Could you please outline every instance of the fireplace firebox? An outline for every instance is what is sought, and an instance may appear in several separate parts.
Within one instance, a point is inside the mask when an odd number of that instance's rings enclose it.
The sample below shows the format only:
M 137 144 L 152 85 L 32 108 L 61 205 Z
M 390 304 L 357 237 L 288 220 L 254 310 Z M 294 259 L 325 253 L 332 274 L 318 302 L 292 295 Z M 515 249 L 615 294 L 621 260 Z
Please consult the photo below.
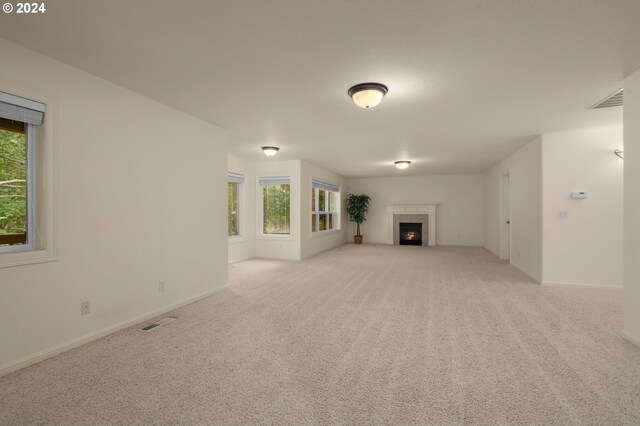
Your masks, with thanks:
M 401 222 L 399 225 L 399 245 L 422 245 L 422 223 L 405 223 Z

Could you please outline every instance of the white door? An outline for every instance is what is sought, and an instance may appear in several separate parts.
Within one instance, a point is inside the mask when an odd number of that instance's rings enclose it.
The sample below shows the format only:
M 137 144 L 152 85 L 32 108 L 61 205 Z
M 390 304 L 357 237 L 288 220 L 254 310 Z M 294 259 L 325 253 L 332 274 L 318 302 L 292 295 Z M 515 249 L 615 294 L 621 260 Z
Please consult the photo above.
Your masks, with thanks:
M 501 183 L 501 227 L 500 225 L 501 232 L 501 243 L 500 258 L 508 260 L 512 257 L 510 255 L 511 239 L 511 216 L 510 193 L 510 177 L 508 174 L 502 176 Z

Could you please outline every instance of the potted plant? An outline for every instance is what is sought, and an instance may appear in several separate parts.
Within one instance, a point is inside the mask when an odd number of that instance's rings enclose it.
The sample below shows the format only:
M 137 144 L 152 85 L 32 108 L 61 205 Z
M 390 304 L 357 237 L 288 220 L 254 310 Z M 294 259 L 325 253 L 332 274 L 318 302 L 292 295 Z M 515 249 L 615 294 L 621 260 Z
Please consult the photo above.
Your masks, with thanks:
M 357 223 L 357 232 L 354 238 L 354 244 L 362 244 L 363 237 L 360 233 L 360 224 L 366 220 L 366 214 L 368 211 L 370 200 L 370 196 L 363 194 L 348 194 L 346 201 L 346 210 L 350 221 Z

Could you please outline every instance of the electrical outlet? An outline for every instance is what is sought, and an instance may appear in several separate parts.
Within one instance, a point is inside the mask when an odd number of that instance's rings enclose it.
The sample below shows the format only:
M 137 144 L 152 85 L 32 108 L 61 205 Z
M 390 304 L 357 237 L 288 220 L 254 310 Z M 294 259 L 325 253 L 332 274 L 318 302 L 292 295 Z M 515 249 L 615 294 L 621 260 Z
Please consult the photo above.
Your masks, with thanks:
M 159 281 L 158 286 L 158 291 L 160 292 L 164 292 L 165 290 L 165 282 L 163 281 Z
M 90 301 L 86 301 L 81 303 L 81 315 L 85 315 L 90 314 Z

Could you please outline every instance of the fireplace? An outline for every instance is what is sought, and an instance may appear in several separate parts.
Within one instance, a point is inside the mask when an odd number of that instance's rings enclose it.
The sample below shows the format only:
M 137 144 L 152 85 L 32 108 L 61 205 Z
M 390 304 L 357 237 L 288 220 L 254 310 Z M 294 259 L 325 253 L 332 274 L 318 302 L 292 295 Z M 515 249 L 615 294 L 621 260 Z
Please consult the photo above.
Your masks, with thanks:
M 399 245 L 422 245 L 422 223 L 412 223 L 401 222 L 399 225 Z
M 412 205 L 406 204 L 404 205 L 387 205 L 387 221 L 388 225 L 387 244 L 400 245 L 400 223 L 421 223 L 421 238 L 423 246 L 436 246 L 436 204 Z

